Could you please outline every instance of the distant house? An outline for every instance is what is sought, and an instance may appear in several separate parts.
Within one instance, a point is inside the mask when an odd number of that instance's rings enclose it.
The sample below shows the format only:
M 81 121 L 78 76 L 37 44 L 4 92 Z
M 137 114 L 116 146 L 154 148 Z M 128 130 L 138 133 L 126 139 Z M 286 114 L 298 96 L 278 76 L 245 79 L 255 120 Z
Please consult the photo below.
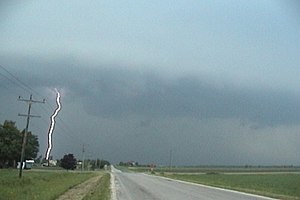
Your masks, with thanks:
M 57 166 L 57 160 L 49 160 L 49 165 L 52 166 Z
M 136 162 L 132 161 L 128 161 L 130 162 L 127 162 L 127 166 L 128 166 L 132 167 L 137 166 Z
M 76 169 L 80 169 L 83 170 L 83 162 L 79 160 L 78 162 L 77 160 Z
M 47 162 L 42 163 L 42 166 L 46 166 L 49 167 L 47 166 L 53 167 L 57 166 L 57 160 L 50 160 Z

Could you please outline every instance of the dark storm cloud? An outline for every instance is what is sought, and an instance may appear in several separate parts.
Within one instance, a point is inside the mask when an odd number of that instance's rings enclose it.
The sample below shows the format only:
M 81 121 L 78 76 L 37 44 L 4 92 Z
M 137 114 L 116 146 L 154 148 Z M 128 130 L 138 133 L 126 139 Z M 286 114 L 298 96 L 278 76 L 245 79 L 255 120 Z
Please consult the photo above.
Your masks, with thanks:
M 192 117 L 201 119 L 210 118 L 235 118 L 255 123 L 257 127 L 269 125 L 295 124 L 300 122 L 300 109 L 299 96 L 293 94 L 289 92 L 260 89 L 253 90 L 242 88 L 235 86 L 231 87 L 227 86 L 221 87 L 202 81 L 200 77 L 185 76 L 173 80 L 164 78 L 153 73 L 143 72 L 136 70 L 123 68 L 119 66 L 100 65 L 96 67 L 85 67 L 75 59 L 60 59 L 62 60 L 37 62 L 30 61 L 27 63 L 22 62 L 22 72 L 18 71 L 20 79 L 34 87 L 36 85 L 47 87 L 63 87 L 68 89 L 69 93 L 67 98 L 71 101 L 81 101 L 84 107 L 89 114 L 96 116 L 113 118 L 125 117 L 131 114 L 152 117 L 158 116 L 179 117 Z M 16 59 L 14 64 L 10 64 L 13 70 L 15 66 L 20 65 Z
M 259 126 L 298 123 L 300 119 L 298 114 L 300 110 L 300 103 L 297 101 L 298 97 L 290 93 L 286 93 L 278 91 L 271 91 L 259 90 L 255 91 L 239 89 L 217 87 L 203 82 L 197 78 L 193 77 L 186 77 L 171 81 L 166 81 L 155 76 L 135 77 L 139 75 L 128 72 L 122 72 L 122 77 L 117 78 L 113 75 L 121 73 L 116 69 L 108 76 L 103 73 L 101 81 L 95 86 L 94 90 L 90 90 L 91 94 L 88 98 L 87 108 L 89 112 L 94 115 L 101 115 L 115 117 L 126 115 L 130 113 L 142 115 L 179 117 L 186 116 L 198 118 L 238 118 L 251 121 L 257 123 Z M 144 85 L 136 90 L 136 85 Z

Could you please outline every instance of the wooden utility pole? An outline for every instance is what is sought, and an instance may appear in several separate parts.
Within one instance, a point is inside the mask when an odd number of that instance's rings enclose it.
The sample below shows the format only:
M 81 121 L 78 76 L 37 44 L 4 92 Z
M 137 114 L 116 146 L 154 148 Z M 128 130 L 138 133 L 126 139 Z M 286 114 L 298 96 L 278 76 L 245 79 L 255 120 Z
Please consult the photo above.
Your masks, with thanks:
M 32 95 L 30 95 L 30 99 L 24 99 L 19 96 L 18 100 L 21 101 L 27 102 L 28 104 L 28 110 L 27 114 L 18 114 L 18 116 L 28 117 L 27 118 L 27 119 L 25 131 L 23 136 L 23 140 L 21 154 L 20 163 L 19 178 L 23 177 L 22 176 L 22 170 L 24 159 L 25 150 L 27 139 L 28 130 L 29 126 L 29 122 L 31 117 L 41 117 L 39 116 L 29 114 L 31 113 L 31 109 L 32 103 L 45 103 L 45 99 L 42 101 L 37 101 L 32 99 Z
M 82 166 L 81 170 L 84 171 L 84 166 L 85 168 L 84 164 L 85 166 L 85 150 L 84 145 L 83 143 L 82 152 Z
M 172 168 L 172 149 L 170 150 L 169 163 L 169 169 L 171 172 Z

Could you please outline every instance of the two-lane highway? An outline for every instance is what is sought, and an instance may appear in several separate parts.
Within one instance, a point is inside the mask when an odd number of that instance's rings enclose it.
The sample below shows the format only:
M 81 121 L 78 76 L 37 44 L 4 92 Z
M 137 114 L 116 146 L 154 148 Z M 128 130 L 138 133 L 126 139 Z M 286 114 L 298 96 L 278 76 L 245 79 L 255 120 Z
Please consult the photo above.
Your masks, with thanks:
M 242 193 L 234 191 L 226 190 L 217 188 L 209 187 L 201 185 L 188 183 L 143 174 L 139 173 L 130 173 L 122 172 L 112 167 L 112 179 L 113 200 L 177 200 L 221 200 L 254 200 L 252 199 L 261 200 L 270 200 L 271 198 Z

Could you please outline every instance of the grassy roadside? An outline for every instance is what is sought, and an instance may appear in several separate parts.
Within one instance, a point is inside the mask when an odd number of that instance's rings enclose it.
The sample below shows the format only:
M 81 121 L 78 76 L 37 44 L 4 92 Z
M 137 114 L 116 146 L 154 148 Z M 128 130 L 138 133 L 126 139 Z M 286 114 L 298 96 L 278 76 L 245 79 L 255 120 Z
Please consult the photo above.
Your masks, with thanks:
M 268 167 L 269 166 L 255 167 L 231 166 L 201 166 L 199 167 L 171 167 L 173 168 L 167 167 L 158 167 L 154 168 L 154 171 L 160 173 L 164 172 L 165 173 L 212 173 L 210 172 L 224 173 L 269 173 L 267 172 L 274 173 L 286 173 L 296 172 L 300 173 L 300 167 L 286 166 L 288 167 L 282 166 L 277 166 L 279 167 L 274 166 Z M 137 167 L 117 166 L 115 167 L 123 171 L 145 172 L 149 172 L 150 171 L 150 167 L 136 166 Z
M 181 180 L 213 186 L 230 189 L 256 194 L 277 198 L 281 199 L 292 200 L 300 200 L 300 174 L 243 174 L 221 174 L 215 173 L 217 174 L 164 174 L 163 176 L 175 179 Z
M 97 173 L 82 173 L 78 172 L 56 171 L 54 172 L 50 171 L 34 171 L 32 170 L 23 172 L 23 176 L 20 180 L 18 177 L 18 170 L 10 170 L 2 169 L 0 172 L 0 199 L 10 200 L 19 199 L 38 199 L 51 200 L 55 199 L 69 189 L 82 182 L 92 177 L 97 175 Z
M 105 173 L 98 182 L 96 187 L 88 194 L 87 194 L 83 200 L 110 200 L 111 195 L 110 186 L 110 175 L 109 173 Z

